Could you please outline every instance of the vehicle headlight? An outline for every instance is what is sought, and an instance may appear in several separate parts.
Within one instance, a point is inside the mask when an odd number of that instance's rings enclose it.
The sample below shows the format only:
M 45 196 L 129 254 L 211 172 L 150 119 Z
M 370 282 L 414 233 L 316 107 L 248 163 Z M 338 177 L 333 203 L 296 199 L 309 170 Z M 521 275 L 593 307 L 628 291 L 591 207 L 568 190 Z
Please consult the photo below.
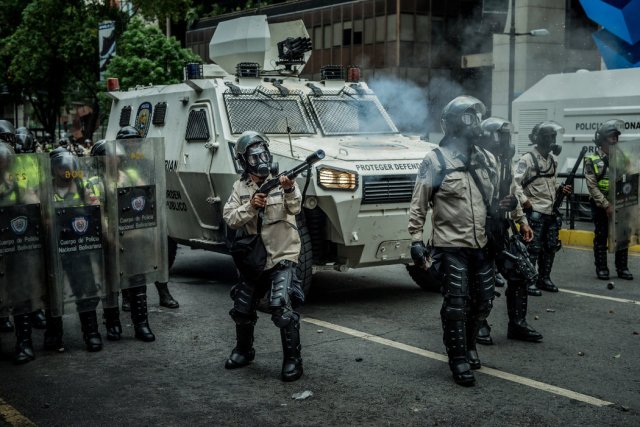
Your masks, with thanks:
M 325 189 L 338 190 L 349 190 L 354 191 L 358 186 L 358 174 L 354 172 L 323 167 L 317 169 L 319 186 Z

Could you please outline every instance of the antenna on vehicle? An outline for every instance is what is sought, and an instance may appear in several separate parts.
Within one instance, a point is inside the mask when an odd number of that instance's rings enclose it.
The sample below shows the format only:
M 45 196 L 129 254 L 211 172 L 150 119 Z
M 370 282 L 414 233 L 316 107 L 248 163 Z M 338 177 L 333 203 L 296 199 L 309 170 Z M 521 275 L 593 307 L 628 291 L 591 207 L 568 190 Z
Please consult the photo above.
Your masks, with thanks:
M 291 156 L 295 158 L 299 158 L 299 156 L 294 154 L 293 149 L 291 135 L 291 129 L 289 126 L 287 117 L 285 117 L 286 128 L 289 142 Z

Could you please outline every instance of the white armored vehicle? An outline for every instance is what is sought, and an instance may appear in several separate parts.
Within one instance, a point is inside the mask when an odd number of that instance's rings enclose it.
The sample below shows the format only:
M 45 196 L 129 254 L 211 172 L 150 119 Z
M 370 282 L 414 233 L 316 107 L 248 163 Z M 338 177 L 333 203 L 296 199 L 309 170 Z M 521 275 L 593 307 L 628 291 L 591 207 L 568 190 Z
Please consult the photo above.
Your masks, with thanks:
M 353 268 L 410 262 L 410 237 L 407 231 L 407 217 L 416 175 L 421 161 L 434 145 L 401 135 L 372 90 L 359 79 L 359 68 L 324 67 L 322 81 L 310 81 L 300 78 L 299 74 L 310 55 L 310 40 L 302 21 L 268 25 L 265 16 L 253 16 L 224 22 L 219 25 L 210 44 L 210 55 L 217 64 L 188 64 L 184 84 L 144 87 L 124 92 L 108 92 L 113 101 L 106 138 L 114 139 L 121 126 L 133 125 L 146 137 L 163 137 L 166 145 L 166 201 L 171 264 L 175 255 L 177 243 L 191 247 L 226 253 L 223 207 L 241 170 L 234 157 L 234 143 L 243 131 L 252 130 L 266 134 L 270 140 L 270 149 L 282 172 L 293 168 L 318 149 L 323 149 L 327 156 L 296 180 L 306 196 L 298 224 L 303 243 L 299 269 L 306 291 L 310 285 L 312 270 Z

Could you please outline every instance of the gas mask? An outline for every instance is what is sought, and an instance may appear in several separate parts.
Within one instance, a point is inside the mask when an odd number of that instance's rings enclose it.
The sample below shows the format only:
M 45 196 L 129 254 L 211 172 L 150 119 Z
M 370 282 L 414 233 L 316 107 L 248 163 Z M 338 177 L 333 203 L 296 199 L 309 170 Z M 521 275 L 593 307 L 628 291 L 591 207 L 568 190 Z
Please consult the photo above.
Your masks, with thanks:
M 482 136 L 476 140 L 475 145 L 487 150 L 496 156 L 505 159 L 511 159 L 515 154 L 515 147 L 511 139 L 511 134 L 513 127 L 509 121 L 496 117 L 490 117 L 480 124 L 483 132 Z
M 269 174 L 276 175 L 278 174 L 278 164 L 272 161 L 272 157 L 267 147 L 263 144 L 254 144 L 248 148 L 244 156 L 246 163 L 247 171 L 251 174 L 261 178 L 265 178 L 269 176 Z
M 562 146 L 558 145 L 556 142 L 556 132 L 551 134 L 540 134 L 537 139 L 537 145 L 541 151 L 554 154 L 556 157 L 560 154 L 562 150 Z

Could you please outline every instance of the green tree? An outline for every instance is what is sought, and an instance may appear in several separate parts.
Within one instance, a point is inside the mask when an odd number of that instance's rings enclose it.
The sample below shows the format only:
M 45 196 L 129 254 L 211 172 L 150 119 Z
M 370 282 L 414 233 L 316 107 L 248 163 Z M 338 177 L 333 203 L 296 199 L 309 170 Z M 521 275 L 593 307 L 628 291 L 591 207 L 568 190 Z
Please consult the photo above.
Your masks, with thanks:
M 106 16 L 117 13 L 97 0 L 32 0 L 22 11 L 20 23 L 10 35 L 2 40 L 1 62 L 8 65 L 2 72 L 3 78 L 15 93 L 20 93 L 22 98 L 30 102 L 34 110 L 36 118 L 48 132 L 54 136 L 60 110 L 71 100 L 96 104 L 98 89 L 97 60 L 98 56 L 97 45 L 98 22 Z
M 183 78 L 183 68 L 187 62 L 200 62 L 201 58 L 190 50 L 181 48 L 175 37 L 166 38 L 156 25 L 145 24 L 141 19 L 133 18 L 128 27 L 116 43 L 116 55 L 110 62 L 107 68 L 107 76 L 112 77 L 117 77 L 123 90 L 139 85 L 179 83 Z

